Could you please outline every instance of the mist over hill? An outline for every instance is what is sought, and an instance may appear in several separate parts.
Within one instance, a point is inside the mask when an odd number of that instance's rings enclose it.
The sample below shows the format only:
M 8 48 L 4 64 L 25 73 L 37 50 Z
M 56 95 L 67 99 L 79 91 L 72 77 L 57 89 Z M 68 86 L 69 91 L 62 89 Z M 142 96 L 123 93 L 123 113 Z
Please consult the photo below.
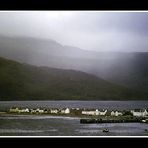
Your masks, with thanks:
M 57 100 L 133 100 L 140 99 L 140 100 L 148 98 L 148 93 L 144 93 L 113 84 L 95 76 L 83 72 L 72 70 L 65 70 L 46 67 L 40 67 L 28 65 L 29 64 L 19 63 L 11 60 L 0 58 L 0 100 Z
M 113 83 L 144 92 L 147 92 L 148 86 L 148 52 L 101 52 L 89 51 L 74 47 L 63 45 L 53 40 L 46 39 L 42 39 L 27 37 L 10 37 L 0 35 L 0 56 L 2 57 L 11 59 L 20 62 L 22 62 L 38 66 L 46 66 L 55 68 L 66 69 L 70 69 L 77 70 L 89 73 L 97 76 Z

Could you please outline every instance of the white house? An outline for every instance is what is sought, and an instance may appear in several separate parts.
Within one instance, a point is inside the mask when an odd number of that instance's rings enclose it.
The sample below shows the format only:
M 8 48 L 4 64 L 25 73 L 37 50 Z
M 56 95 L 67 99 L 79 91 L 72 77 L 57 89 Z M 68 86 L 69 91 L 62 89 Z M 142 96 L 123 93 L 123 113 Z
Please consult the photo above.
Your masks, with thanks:
M 36 113 L 36 110 L 35 109 L 31 109 L 31 113 Z
M 9 112 L 13 112 L 14 113 L 19 112 L 19 108 L 10 108 Z
M 36 111 L 36 113 L 44 113 L 44 110 L 42 109 L 37 108 Z
M 36 108 L 38 109 L 31 109 L 31 113 L 44 113 L 44 110 L 42 109 Z
M 82 111 L 82 114 L 85 115 L 96 115 L 96 111 Z
M 95 114 L 95 115 L 99 115 L 100 113 L 101 112 L 97 110 L 99 109 L 96 109 Z
M 105 115 L 107 112 L 107 110 L 103 111 L 102 112 L 97 109 L 94 111 L 82 111 L 82 114 L 85 115 Z
M 58 110 L 56 109 L 52 109 L 51 108 L 50 113 L 54 113 L 57 114 L 58 112 Z
M 69 114 L 70 113 L 70 109 L 68 108 L 64 109 L 66 110 L 63 109 L 62 108 L 61 113 L 65 114 Z
M 28 108 L 24 109 L 14 108 L 10 108 L 10 110 L 8 111 L 15 113 L 29 113 L 29 109 Z
M 122 112 L 114 111 L 112 111 L 111 114 L 111 116 L 122 116 L 124 114 Z
M 68 108 L 66 108 L 65 113 L 65 114 L 69 114 L 70 113 L 70 109 Z
M 133 115 L 134 116 L 140 117 L 144 117 L 148 115 L 148 113 L 146 109 L 142 110 L 131 110 L 131 112 Z
M 21 109 L 17 111 L 20 113 L 29 113 L 29 109 L 27 107 L 26 109 Z
M 107 110 L 101 112 L 100 110 L 99 115 L 106 115 L 107 111 Z

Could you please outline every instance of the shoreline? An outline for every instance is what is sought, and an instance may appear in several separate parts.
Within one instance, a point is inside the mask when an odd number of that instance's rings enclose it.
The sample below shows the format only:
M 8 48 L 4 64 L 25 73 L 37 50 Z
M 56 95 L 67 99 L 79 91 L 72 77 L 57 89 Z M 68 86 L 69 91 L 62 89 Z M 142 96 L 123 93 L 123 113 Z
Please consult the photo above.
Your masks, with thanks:
M 70 115 L 63 115 L 57 114 L 59 115 L 43 114 L 18 114 L 14 113 L 0 112 L 0 118 L 11 117 L 9 118 L 13 117 L 11 118 L 19 117 L 17 118 L 22 117 L 29 117 L 29 119 L 32 119 L 34 117 L 38 117 L 40 119 L 57 118 L 62 119 L 60 118 L 65 119 L 79 119 L 81 125 L 82 124 L 94 124 L 111 123 L 143 123 L 148 124 L 148 119 L 146 118 L 135 117 L 129 116 L 114 117 L 108 116 L 86 116 Z
M 69 115 L 71 116 L 67 115 L 57 115 L 43 114 L 18 114 L 3 112 L 4 113 L 0 112 L 0 117 L 30 117 L 28 116 L 32 117 L 30 116 L 39 117 L 51 117 L 56 118 L 54 117 L 60 118 L 58 117 L 62 118 L 60 117 L 65 118 L 76 118 L 81 119 L 81 117 L 79 116 L 75 116 Z

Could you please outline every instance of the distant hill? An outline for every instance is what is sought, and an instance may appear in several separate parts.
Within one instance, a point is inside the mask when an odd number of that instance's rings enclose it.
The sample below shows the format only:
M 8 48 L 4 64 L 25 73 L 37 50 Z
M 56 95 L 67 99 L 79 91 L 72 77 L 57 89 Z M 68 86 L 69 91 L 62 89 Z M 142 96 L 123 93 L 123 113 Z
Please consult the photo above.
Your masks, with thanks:
M 88 51 L 80 49 L 76 47 L 66 46 L 49 39 L 42 39 L 27 37 L 14 37 L 0 36 L 0 56 L 2 57 L 11 59 L 20 62 L 28 63 L 29 64 L 39 66 L 44 66 L 57 68 L 64 69 L 71 69 L 88 73 L 95 75 L 112 83 L 137 90 L 142 92 L 147 93 L 148 87 L 148 52 L 131 52 L 127 53 L 123 52 L 102 52 Z
M 143 99 L 148 98 L 148 94 L 146 94 L 119 86 L 111 83 L 92 75 L 83 72 L 71 70 L 66 70 L 44 67 L 40 67 L 28 65 L 29 64 L 19 63 L 11 60 L 0 58 L 0 100 L 124 100 L 129 99 L 127 100 Z
M 130 58 L 126 58 L 128 57 L 119 60 L 111 66 L 110 67 L 108 70 L 108 74 L 105 75 L 104 78 L 105 79 L 111 82 L 125 86 L 129 88 L 131 88 L 145 92 L 147 92 L 148 88 L 148 53 L 146 52 L 139 52 L 135 53 L 130 53 L 128 54 L 133 56 Z

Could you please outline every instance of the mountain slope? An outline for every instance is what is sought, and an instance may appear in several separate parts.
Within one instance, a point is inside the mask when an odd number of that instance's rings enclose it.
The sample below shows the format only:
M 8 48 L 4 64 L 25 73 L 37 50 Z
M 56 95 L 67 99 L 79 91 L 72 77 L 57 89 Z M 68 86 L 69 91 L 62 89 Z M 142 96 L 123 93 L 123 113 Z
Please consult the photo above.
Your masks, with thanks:
M 88 51 L 77 48 L 76 47 L 64 46 L 52 40 L 48 40 L 26 37 L 10 37 L 0 36 L 0 56 L 11 59 L 17 61 L 39 66 L 45 66 L 58 68 L 63 69 L 70 69 L 77 70 L 92 74 L 111 82 L 125 87 L 135 89 L 142 92 L 147 92 L 148 88 L 148 53 L 132 52 L 134 53 L 106 52 L 107 53 L 100 52 Z
M 130 90 L 126 88 L 112 84 L 94 76 L 83 72 L 71 70 L 65 70 L 43 67 L 39 67 L 23 64 L 2 58 L 0 58 L 0 100 L 63 100 L 91 100 L 105 100 L 103 99 L 109 100 L 116 99 L 114 100 L 129 99 L 145 99 L 148 95 L 140 93 L 136 91 Z

